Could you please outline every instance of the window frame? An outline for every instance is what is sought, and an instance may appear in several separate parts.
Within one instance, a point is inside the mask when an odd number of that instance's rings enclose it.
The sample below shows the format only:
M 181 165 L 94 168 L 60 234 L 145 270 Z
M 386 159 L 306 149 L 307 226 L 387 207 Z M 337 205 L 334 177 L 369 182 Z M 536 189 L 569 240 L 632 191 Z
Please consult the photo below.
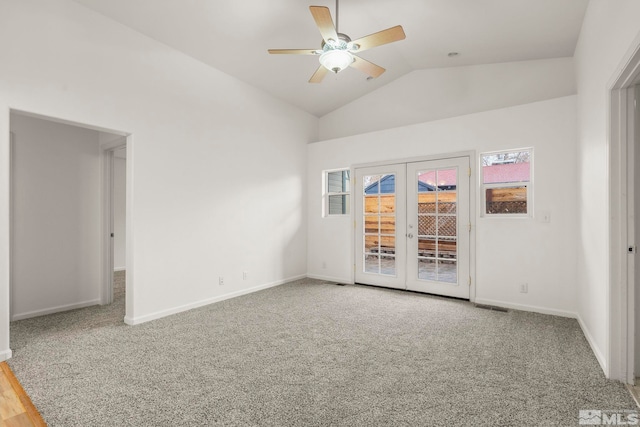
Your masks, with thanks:
M 483 152 L 478 155 L 479 165 L 479 172 L 480 200 L 480 216 L 486 218 L 498 218 L 502 219 L 509 218 L 518 219 L 529 218 L 533 218 L 533 197 L 534 175 L 534 151 L 533 147 L 525 147 L 511 149 Z M 484 179 L 483 156 L 517 152 L 524 152 L 529 151 L 529 180 L 525 181 L 502 183 L 484 183 Z M 527 213 L 489 213 L 486 211 L 487 207 L 486 191 L 490 189 L 503 188 L 512 188 L 515 187 L 526 187 L 526 201 Z
M 337 217 L 345 217 L 351 215 L 351 205 L 352 203 L 351 190 L 353 186 L 351 169 L 347 167 L 340 168 L 325 170 L 323 171 L 322 188 L 322 218 Z M 336 172 L 348 172 L 349 191 L 335 192 L 330 192 L 328 187 L 329 181 L 329 174 Z M 346 212 L 340 213 L 329 213 L 329 202 L 330 196 L 347 196 L 347 205 Z

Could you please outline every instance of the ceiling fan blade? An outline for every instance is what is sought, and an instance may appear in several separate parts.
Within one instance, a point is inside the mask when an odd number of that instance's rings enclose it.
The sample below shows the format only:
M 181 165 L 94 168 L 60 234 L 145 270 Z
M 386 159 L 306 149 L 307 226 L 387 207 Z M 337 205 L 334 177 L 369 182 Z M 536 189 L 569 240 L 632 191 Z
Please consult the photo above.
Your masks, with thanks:
M 405 39 L 406 36 L 401 25 L 399 25 L 394 27 L 369 35 L 353 41 L 353 43 L 359 45 L 358 52 L 382 45 Z
M 321 83 L 324 78 L 328 72 L 327 68 L 323 67 L 325 66 L 320 65 L 320 66 L 312 76 L 309 81 L 309 83 Z
M 323 38 L 326 44 L 330 39 L 338 42 L 338 38 L 334 23 L 333 22 L 329 8 L 325 7 L 317 6 L 310 6 L 310 11 Z
M 307 55 L 317 55 L 317 54 L 316 50 L 312 49 L 268 49 L 269 54 L 286 54 Z
M 370 76 L 376 78 L 382 74 L 387 70 L 377 65 L 355 55 L 354 56 L 354 62 L 350 66 L 357 69 Z

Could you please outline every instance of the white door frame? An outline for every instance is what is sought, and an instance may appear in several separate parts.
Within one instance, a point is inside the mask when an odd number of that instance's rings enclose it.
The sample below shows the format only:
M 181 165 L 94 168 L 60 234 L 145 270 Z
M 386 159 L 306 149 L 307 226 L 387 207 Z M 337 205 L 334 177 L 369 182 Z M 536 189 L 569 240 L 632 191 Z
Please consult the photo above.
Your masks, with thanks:
M 126 267 L 128 271 L 126 282 L 126 314 L 124 320 L 128 324 L 133 323 L 126 320 L 133 318 L 134 297 L 133 284 L 134 273 L 133 256 L 133 224 L 132 220 L 133 190 L 132 174 L 134 166 L 133 161 L 133 137 L 130 133 L 82 123 L 70 120 L 57 118 L 27 111 L 10 108 L 7 112 L 7 124 L 9 123 L 10 115 L 14 113 L 40 119 L 122 136 L 112 142 L 100 144 L 101 183 L 100 187 L 101 197 L 101 281 L 100 299 L 101 304 L 108 304 L 112 299 L 113 255 L 110 231 L 106 234 L 106 230 L 112 230 L 113 215 L 110 198 L 107 197 L 112 187 L 112 155 L 112 151 L 126 145 L 127 154 L 126 179 Z M 10 221 L 8 232 L 9 238 L 8 252 L 9 278 L 9 297 L 6 303 L 7 314 L 11 312 L 12 284 L 11 279 L 13 258 L 11 253 L 12 247 L 11 239 L 12 229 Z M 12 194 L 9 192 L 9 217 L 13 208 Z M 11 142 L 12 138 L 9 130 L 9 150 L 11 153 Z M 11 157 L 9 163 L 9 168 L 13 167 Z M 9 181 L 9 191 L 12 189 Z
M 355 169 L 377 166 L 381 166 L 393 164 L 418 162 L 436 160 L 442 160 L 460 157 L 469 157 L 471 173 L 469 185 L 469 216 L 471 224 L 471 230 L 469 238 L 469 273 L 471 280 L 469 291 L 469 301 L 474 302 L 476 298 L 476 225 L 478 204 L 477 197 L 477 192 L 479 176 L 477 156 L 475 150 L 448 153 L 397 159 L 384 161 L 380 161 L 351 165 L 350 172 L 352 179 L 351 188 L 354 189 Z M 351 228 L 350 251 L 352 269 L 350 283 L 355 283 L 355 273 L 356 265 L 355 263 L 356 215 L 355 209 L 351 209 L 351 222 L 354 226 Z
M 101 240 L 102 250 L 101 275 L 102 279 L 101 292 L 101 305 L 109 304 L 113 302 L 113 282 L 114 260 L 114 184 L 114 152 L 119 149 L 127 146 L 127 138 L 123 137 L 114 141 L 107 143 L 101 145 L 100 150 L 101 174 L 102 227 Z
M 15 133 L 10 131 L 9 134 L 10 138 L 9 139 L 9 318 L 12 319 L 14 312 L 15 293 L 13 289 L 14 285 L 14 280 L 13 276 L 15 267 L 14 266 L 14 261 L 15 257 L 14 252 L 15 239 L 14 232 L 14 203 L 15 197 L 14 191 L 15 167 Z
M 640 80 L 640 36 L 637 36 L 609 84 L 609 208 L 610 212 L 609 235 L 609 309 L 608 318 L 609 342 L 608 355 L 609 363 L 605 370 L 606 377 L 631 384 L 634 382 L 635 332 L 635 272 L 634 253 L 629 253 L 629 247 L 635 248 L 637 243 L 633 238 L 634 229 L 633 225 L 634 195 L 634 135 L 633 120 L 629 120 L 633 113 L 633 97 L 629 90 Z

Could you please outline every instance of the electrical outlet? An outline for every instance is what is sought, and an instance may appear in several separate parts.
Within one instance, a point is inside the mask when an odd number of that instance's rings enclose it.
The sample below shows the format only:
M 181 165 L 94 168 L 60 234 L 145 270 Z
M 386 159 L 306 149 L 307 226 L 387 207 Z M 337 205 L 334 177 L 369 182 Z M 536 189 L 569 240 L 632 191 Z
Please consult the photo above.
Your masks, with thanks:
M 248 272 L 244 271 L 243 274 L 243 280 L 247 280 L 248 278 Z
M 223 276 L 219 276 L 219 285 L 222 285 L 220 286 L 224 285 L 224 280 Z
M 326 269 L 327 265 L 326 262 L 323 261 L 322 264 L 322 269 Z
M 528 283 L 521 283 L 520 286 L 520 293 L 528 293 Z

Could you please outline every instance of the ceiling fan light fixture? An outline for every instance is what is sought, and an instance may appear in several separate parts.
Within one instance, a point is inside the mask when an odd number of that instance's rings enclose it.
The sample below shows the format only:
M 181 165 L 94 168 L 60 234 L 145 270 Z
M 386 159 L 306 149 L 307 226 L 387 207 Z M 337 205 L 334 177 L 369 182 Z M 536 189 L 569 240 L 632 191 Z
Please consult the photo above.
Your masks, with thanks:
M 334 49 L 330 50 L 327 50 L 320 55 L 319 60 L 320 64 L 330 71 L 337 73 L 343 70 L 348 67 L 354 62 L 354 58 L 352 54 L 346 50 L 339 50 Z

